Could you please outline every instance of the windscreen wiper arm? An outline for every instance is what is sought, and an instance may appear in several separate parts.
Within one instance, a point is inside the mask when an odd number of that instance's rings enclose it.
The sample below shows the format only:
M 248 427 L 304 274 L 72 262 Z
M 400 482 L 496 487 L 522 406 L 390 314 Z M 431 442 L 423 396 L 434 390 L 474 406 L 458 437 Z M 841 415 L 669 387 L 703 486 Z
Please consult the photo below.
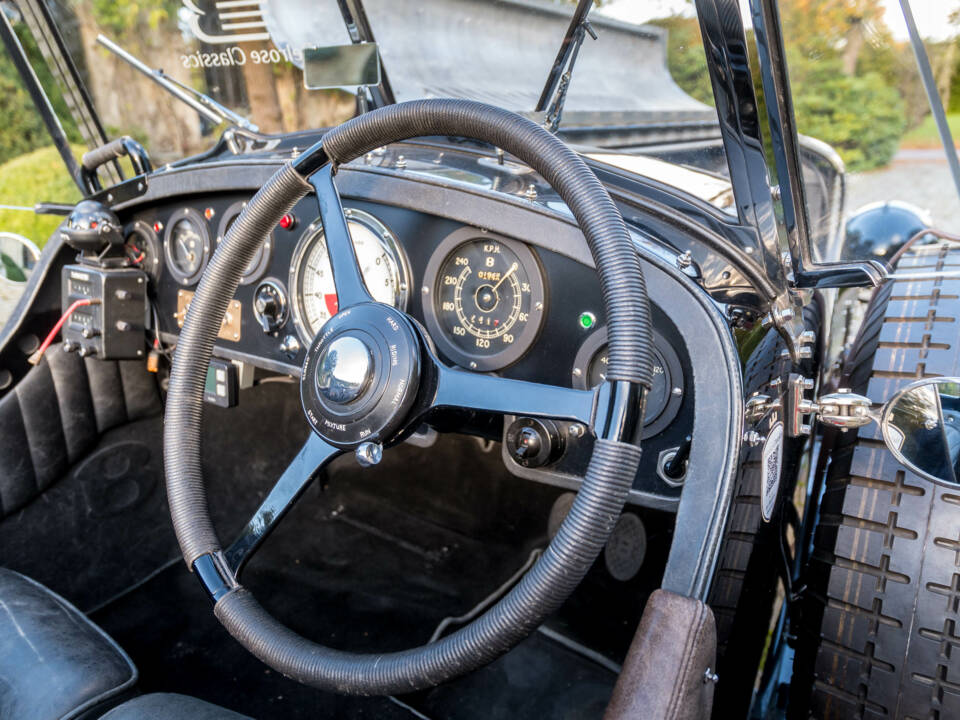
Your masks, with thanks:
M 573 71 L 581 46 L 587 33 L 596 41 L 597 35 L 587 18 L 594 0 L 579 0 L 539 100 L 535 108 L 535 112 L 546 112 L 545 127 L 552 132 L 557 132 Z
M 227 108 L 210 97 L 186 85 L 166 74 L 160 69 L 153 69 L 103 35 L 99 34 L 96 39 L 98 43 L 113 53 L 166 90 L 172 95 L 189 106 L 205 119 L 216 125 L 227 122 L 253 132 L 258 132 L 258 128 L 242 116 Z

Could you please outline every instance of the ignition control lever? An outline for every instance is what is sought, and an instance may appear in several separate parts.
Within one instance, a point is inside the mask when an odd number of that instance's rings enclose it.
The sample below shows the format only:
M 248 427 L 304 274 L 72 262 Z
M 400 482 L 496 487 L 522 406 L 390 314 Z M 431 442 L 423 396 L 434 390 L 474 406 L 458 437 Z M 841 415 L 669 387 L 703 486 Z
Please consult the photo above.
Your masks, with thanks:
M 669 460 L 663 465 L 663 471 L 666 476 L 674 480 L 681 480 L 684 476 L 686 472 L 686 468 L 689 457 L 692 444 L 692 436 L 688 434 L 680 446 Z

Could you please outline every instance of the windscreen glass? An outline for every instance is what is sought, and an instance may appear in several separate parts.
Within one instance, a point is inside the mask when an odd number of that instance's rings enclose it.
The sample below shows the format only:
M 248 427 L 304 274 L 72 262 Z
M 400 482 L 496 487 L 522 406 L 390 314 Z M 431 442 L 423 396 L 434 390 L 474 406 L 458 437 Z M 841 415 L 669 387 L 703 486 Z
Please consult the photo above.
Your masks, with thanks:
M 595 150 L 598 158 L 626 172 L 650 175 L 691 192 L 719 208 L 732 211 L 732 200 L 697 20 L 690 2 L 610 0 L 592 5 L 585 26 L 571 36 L 577 60 L 571 73 L 569 63 L 551 74 L 578 4 L 569 0 L 365 0 L 361 3 L 326 0 L 8 0 L 0 4 L 21 35 L 28 33 L 32 9 L 43 6 L 50 11 L 108 137 L 128 134 L 145 146 L 157 165 L 210 149 L 226 125 L 203 116 L 153 82 L 146 73 L 159 69 L 173 82 L 203 94 L 266 134 L 326 127 L 343 121 L 369 105 L 357 102 L 357 72 L 347 72 L 337 88 L 336 67 L 317 68 L 315 82 L 304 82 L 304 59 L 307 49 L 346 46 L 363 39 L 366 24 L 378 43 L 382 74 L 371 70 L 365 77 L 381 77 L 384 91 L 398 101 L 435 97 L 471 98 L 524 113 L 557 130 L 566 141 Z M 83 121 L 66 120 L 85 143 L 93 142 Z M 143 64 L 139 70 L 121 57 L 124 53 Z M 343 8 L 355 14 L 345 23 Z M 690 173 L 671 174 L 678 165 Z

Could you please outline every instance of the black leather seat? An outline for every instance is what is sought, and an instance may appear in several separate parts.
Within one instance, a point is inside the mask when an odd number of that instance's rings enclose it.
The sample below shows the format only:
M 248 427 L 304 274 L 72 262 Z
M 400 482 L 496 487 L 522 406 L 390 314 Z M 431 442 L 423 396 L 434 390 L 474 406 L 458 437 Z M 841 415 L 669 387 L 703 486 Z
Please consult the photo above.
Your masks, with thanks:
M 115 708 L 103 716 L 102 720 L 249 720 L 248 717 L 192 697 L 176 694 L 156 693 L 138 697 Z
M 133 693 L 137 678 L 137 670 L 130 658 L 108 635 L 68 602 L 45 587 L 16 572 L 0 568 L 0 720 L 85 720 L 98 717 L 108 708 Z
M 158 693 L 133 698 L 138 675 L 135 665 L 114 640 L 71 604 L 39 583 L 11 570 L 0 568 L 0 720 L 91 720 L 102 717 L 111 720 L 250 720 L 244 716 L 188 696 Z

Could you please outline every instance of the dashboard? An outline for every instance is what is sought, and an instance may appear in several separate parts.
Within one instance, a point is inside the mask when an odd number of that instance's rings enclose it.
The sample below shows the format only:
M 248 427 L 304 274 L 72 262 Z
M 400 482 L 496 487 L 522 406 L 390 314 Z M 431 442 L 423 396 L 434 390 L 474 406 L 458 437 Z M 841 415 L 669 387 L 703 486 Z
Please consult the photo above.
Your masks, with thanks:
M 522 229 L 512 236 L 412 209 L 345 197 L 344 209 L 364 279 L 374 299 L 403 309 L 424 326 L 442 361 L 471 371 L 581 389 L 591 388 L 605 379 L 607 336 L 599 282 L 592 267 L 523 237 Z M 214 355 L 276 372 L 298 374 L 307 347 L 320 327 L 337 311 L 337 298 L 315 199 L 308 195 L 287 214 L 250 261 L 224 320 Z M 125 218 L 126 252 L 132 263 L 147 272 L 160 340 L 173 345 L 202 272 L 252 193 L 219 193 L 157 204 Z M 632 495 L 633 501 L 667 508 L 677 503 L 683 483 L 663 473 L 664 453 L 676 452 L 692 433 L 695 388 L 685 339 L 664 308 L 654 303 L 655 383 L 648 400 L 644 436 L 648 441 Z M 565 426 L 566 451 L 560 459 L 544 467 L 524 467 L 505 454 L 506 465 L 516 474 L 530 479 L 574 487 L 585 470 L 592 446 L 586 439 L 576 443 Z
M 455 138 L 429 138 L 377 149 L 337 169 L 337 184 L 369 289 L 378 299 L 402 308 L 421 326 L 443 361 L 469 371 L 564 387 L 589 388 L 605 377 L 606 322 L 598 279 L 586 240 L 563 201 L 535 172 L 485 147 Z M 749 247 L 748 231 L 722 212 L 677 189 L 588 160 L 625 218 L 641 263 L 650 300 L 656 367 L 645 415 L 643 453 L 627 502 L 673 513 L 673 543 L 662 586 L 683 594 L 697 594 L 709 583 L 720 536 L 712 529 L 724 526 L 741 461 L 744 400 L 739 346 L 754 337 L 732 332 L 770 288 L 737 248 Z M 222 152 L 182 161 L 104 191 L 102 196 L 123 225 L 127 262 L 148 275 L 147 341 L 169 360 L 175 355 L 179 331 L 201 276 L 244 206 L 283 163 L 317 140 L 310 134 L 285 136 L 241 157 Z M 246 402 L 244 387 L 298 377 L 313 331 L 337 308 L 315 196 L 309 195 L 298 202 L 247 260 L 243 277 L 223 319 L 207 379 L 204 398 L 219 405 Z M 63 273 L 77 255 L 56 232 L 49 240 L 11 320 L 0 332 L 0 396 L 29 371 L 28 358 L 64 311 Z M 505 468 L 521 478 L 577 490 L 592 454 L 593 436 L 575 423 L 556 423 L 562 451 L 537 464 L 518 461 L 507 449 L 534 418 L 460 417 L 449 413 L 450 430 L 464 429 L 499 442 Z M 146 365 L 158 371 L 162 391 L 168 363 L 151 353 Z M 436 436 L 426 427 L 407 441 L 428 447 Z M 220 398 L 220 372 L 238 392 Z

